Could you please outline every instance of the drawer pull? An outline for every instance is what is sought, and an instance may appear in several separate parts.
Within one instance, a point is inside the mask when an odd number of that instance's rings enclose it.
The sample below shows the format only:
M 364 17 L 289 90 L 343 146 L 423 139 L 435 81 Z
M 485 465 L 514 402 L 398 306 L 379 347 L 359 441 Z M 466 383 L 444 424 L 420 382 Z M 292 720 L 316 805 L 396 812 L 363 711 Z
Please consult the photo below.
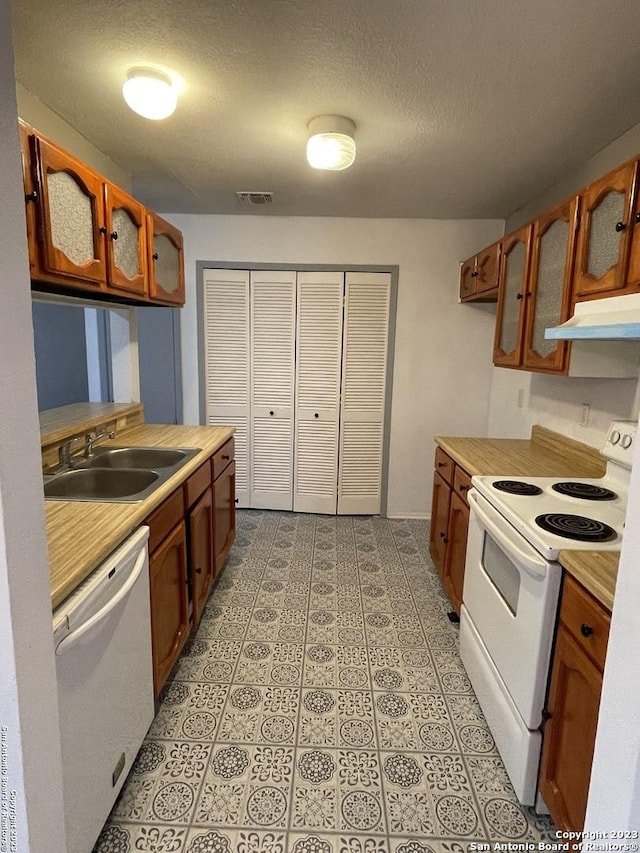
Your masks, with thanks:
M 586 623 L 582 623 L 580 630 L 582 634 L 584 637 L 588 637 L 592 635 L 594 630 L 591 626 Z
M 442 462 L 438 462 L 437 465 L 438 469 L 439 468 L 445 467 L 446 463 Z
M 541 712 L 542 720 L 545 722 L 551 719 L 553 714 L 546 709 L 543 709 L 542 714 Z
M 202 574 L 202 569 L 203 568 L 199 567 L 195 570 L 197 574 Z
M 459 487 L 461 491 L 465 491 L 469 490 L 470 486 L 468 485 L 460 485 L 460 487 Z
M 274 412 L 272 409 L 269 413 L 270 416 L 274 416 Z
M 224 455 L 223 454 L 221 458 L 224 460 L 228 460 L 230 459 L 230 455 L 228 454 Z

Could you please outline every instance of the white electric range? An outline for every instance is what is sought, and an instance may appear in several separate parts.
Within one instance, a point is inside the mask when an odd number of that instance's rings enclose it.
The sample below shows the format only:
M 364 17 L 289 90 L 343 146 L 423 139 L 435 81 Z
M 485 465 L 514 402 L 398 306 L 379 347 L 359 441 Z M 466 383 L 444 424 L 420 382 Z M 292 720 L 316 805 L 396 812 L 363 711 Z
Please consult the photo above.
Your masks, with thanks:
M 520 802 L 544 808 L 537 800 L 537 779 L 542 739 L 541 730 L 562 570 L 557 561 L 559 550 L 619 550 L 623 536 L 629 480 L 634 451 L 637 425 L 629 421 L 612 422 L 601 452 L 607 461 L 606 473 L 602 478 L 474 476 L 469 494 L 470 517 L 461 616 L 460 646 L 462 658 Z

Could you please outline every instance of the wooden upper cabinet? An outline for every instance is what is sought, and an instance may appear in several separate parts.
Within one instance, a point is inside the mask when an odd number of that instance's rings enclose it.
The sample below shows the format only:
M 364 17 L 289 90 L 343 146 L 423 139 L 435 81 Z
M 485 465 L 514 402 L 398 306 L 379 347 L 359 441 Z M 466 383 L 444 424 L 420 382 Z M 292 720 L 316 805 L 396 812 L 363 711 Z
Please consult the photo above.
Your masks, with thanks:
M 476 257 L 475 256 L 463 262 L 460 267 L 460 287 L 459 294 L 462 301 L 467 300 L 475 295 L 476 285 Z
M 528 225 L 503 238 L 499 282 L 499 294 L 493 360 L 496 365 L 516 367 L 521 366 L 528 276 L 530 257 L 532 226 Z
M 38 168 L 40 229 L 40 266 L 43 271 L 78 280 L 99 289 L 106 285 L 106 268 L 104 232 L 103 183 L 101 177 L 63 150 L 35 135 L 33 140 Z
M 476 257 L 476 294 L 487 294 L 490 290 L 497 297 L 499 282 L 499 264 L 500 258 L 501 242 L 497 242 L 481 252 Z
M 126 293 L 143 297 L 147 295 L 147 255 L 146 210 L 139 202 L 111 183 L 105 183 L 104 190 L 108 283 L 110 288 Z
M 39 196 L 37 191 L 32 168 L 32 159 L 30 143 L 31 128 L 23 121 L 19 119 L 19 131 L 21 151 L 23 182 L 26 206 L 26 222 L 30 273 L 32 277 L 37 274 L 39 268 L 37 234 L 36 206 Z
M 526 294 L 526 314 L 522 365 L 525 369 L 561 373 L 565 371 L 570 344 L 565 341 L 545 340 L 545 328 L 555 327 L 569 318 L 571 311 L 571 285 L 575 252 L 575 242 L 579 204 L 579 196 L 561 204 L 539 217 L 534 223 L 531 266 Z
M 633 214 L 630 220 L 629 231 L 630 229 L 629 242 L 630 240 L 628 265 L 626 277 L 626 285 L 625 290 L 629 292 L 634 292 L 640 290 L 640 165 L 637 164 L 637 172 L 635 180 L 635 186 L 633 210 Z
M 581 216 L 577 242 L 576 260 L 573 287 L 573 299 L 578 301 L 595 297 L 613 295 L 626 287 L 627 265 L 632 227 L 632 215 L 638 166 L 635 160 L 622 166 L 589 185 L 582 193 Z
M 118 302 L 182 305 L 184 301 L 184 264 L 181 232 L 148 210 L 130 195 L 107 180 L 19 119 L 26 212 L 26 226 L 32 288 L 46 292 L 60 292 L 71 295 L 78 291 L 102 300 L 111 299 Z
M 183 305 L 185 300 L 183 242 L 181 232 L 176 228 L 154 213 L 148 213 L 149 277 L 149 295 L 152 301 L 179 305 Z
M 498 279 L 501 242 L 497 242 L 462 263 L 460 270 L 460 301 L 496 301 L 498 296 Z

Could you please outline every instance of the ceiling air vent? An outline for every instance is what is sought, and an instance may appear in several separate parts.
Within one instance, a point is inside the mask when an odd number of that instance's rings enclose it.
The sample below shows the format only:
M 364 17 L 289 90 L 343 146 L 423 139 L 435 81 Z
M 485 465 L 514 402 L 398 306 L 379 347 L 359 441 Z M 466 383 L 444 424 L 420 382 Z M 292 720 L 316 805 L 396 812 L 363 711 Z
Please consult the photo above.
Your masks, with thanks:
M 240 192 L 236 192 L 236 197 L 241 204 L 258 205 L 273 204 L 273 192 Z

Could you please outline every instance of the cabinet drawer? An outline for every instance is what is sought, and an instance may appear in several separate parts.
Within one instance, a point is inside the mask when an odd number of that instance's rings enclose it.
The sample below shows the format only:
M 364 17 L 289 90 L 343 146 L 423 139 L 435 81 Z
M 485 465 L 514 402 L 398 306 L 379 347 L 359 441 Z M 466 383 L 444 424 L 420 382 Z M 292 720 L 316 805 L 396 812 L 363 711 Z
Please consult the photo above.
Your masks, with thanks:
M 184 519 L 184 500 L 182 488 L 178 488 L 155 510 L 148 516 L 144 523 L 150 526 L 149 545 L 149 553 L 152 554 L 174 527 Z
M 467 494 L 472 485 L 471 482 L 471 476 L 463 469 L 456 464 L 454 474 L 454 489 L 467 504 Z
M 187 509 L 195 502 L 211 483 L 211 472 L 209 459 L 192 474 L 184 484 L 185 495 Z
M 604 608 L 594 599 L 569 575 L 565 576 L 561 605 L 560 618 L 580 646 L 591 658 L 598 667 L 603 671 L 605 661 L 610 625 L 610 616 Z
M 437 446 L 435 456 L 435 469 L 449 484 L 453 484 L 453 478 L 455 463 L 440 447 Z
M 231 438 L 214 454 L 212 463 L 213 479 L 214 481 L 230 463 L 234 458 L 234 439 Z

